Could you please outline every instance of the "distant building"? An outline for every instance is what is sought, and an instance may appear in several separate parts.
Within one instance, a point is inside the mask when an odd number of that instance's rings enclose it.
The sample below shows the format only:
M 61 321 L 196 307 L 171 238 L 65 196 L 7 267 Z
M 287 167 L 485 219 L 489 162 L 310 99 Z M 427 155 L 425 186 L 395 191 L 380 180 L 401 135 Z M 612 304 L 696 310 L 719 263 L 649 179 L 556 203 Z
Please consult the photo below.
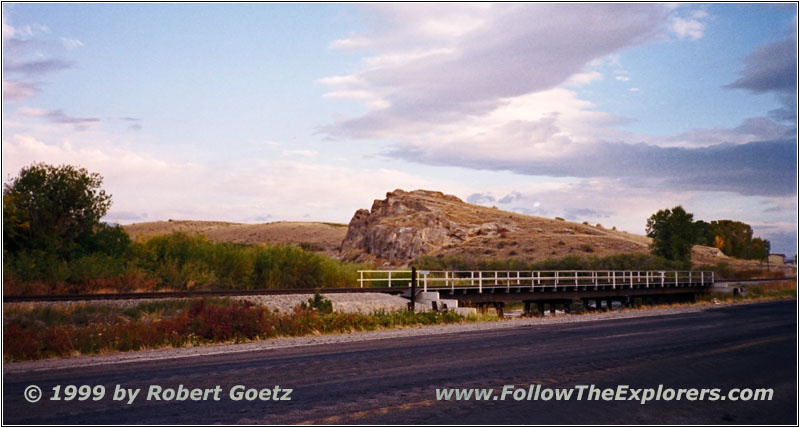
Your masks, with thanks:
M 784 254 L 770 254 L 768 258 L 768 260 L 769 264 L 777 266 L 782 266 L 786 263 L 785 262 L 786 259 Z

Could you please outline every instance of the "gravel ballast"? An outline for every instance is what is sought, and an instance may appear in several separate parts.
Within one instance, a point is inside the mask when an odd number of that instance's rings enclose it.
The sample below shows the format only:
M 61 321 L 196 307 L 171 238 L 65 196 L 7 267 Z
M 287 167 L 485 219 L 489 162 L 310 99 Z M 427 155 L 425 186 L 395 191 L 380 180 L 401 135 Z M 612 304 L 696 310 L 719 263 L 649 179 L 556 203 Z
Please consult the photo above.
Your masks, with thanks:
M 382 293 L 331 293 L 323 296 L 332 302 L 333 311 L 352 313 L 370 313 L 380 311 L 391 312 L 407 308 L 408 300 L 401 297 Z M 227 297 L 231 299 L 246 301 L 285 313 L 291 312 L 296 307 L 314 296 L 311 294 L 285 294 L 281 295 L 260 295 Z M 48 302 L 35 302 L 3 303 L 4 309 L 19 308 L 29 308 L 40 306 L 68 307 L 78 305 L 86 305 L 130 307 L 143 303 L 164 300 L 168 299 L 122 299 L 118 300 L 66 301 Z M 186 298 L 174 298 L 168 300 L 186 300 Z

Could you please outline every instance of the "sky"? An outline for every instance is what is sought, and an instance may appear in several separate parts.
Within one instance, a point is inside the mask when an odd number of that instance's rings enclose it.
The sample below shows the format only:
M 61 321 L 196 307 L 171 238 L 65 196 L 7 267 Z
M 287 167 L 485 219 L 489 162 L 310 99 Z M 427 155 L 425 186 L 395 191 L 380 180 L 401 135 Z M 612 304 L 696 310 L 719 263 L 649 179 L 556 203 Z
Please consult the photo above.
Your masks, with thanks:
M 348 222 L 358 208 L 367 208 L 394 188 L 438 190 L 474 203 L 549 218 L 557 217 L 644 234 L 646 219 L 657 210 L 680 205 L 701 220 L 733 219 L 751 224 L 756 235 L 771 240 L 773 253 L 797 254 L 797 4 L 608 3 L 494 4 L 489 3 L 313 4 L 5 3 L 2 7 L 2 169 L 4 184 L 33 162 L 77 165 L 102 175 L 113 204 L 104 221 L 123 224 L 172 219 L 246 222 L 297 221 Z

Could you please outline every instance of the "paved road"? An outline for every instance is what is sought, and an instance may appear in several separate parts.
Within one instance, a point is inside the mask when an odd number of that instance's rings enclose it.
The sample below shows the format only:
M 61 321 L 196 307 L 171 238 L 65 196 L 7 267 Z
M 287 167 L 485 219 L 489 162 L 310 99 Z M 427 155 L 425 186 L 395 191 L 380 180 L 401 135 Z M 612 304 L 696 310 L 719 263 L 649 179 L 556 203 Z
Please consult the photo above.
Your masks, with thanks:
M 543 326 L 295 348 L 230 355 L 221 355 L 20 374 L 3 375 L 3 424 L 199 424 L 228 423 L 289 424 L 305 422 L 331 424 L 797 424 L 797 346 L 796 301 L 789 301 L 709 309 L 700 313 Z M 510 396 L 504 401 L 436 401 L 435 388 L 494 388 L 497 394 L 507 383 L 526 388 L 534 382 L 550 389 L 594 384 L 601 389 L 627 383 L 632 388 L 721 388 L 724 395 L 731 388 L 773 388 L 772 401 L 658 401 L 643 405 L 633 401 L 514 401 Z M 151 384 L 176 389 L 180 383 L 189 388 L 221 388 L 220 401 L 148 402 L 144 396 Z M 291 401 L 231 401 L 227 392 L 238 383 L 249 388 L 292 388 Z M 54 385 L 105 385 L 106 395 L 101 401 L 50 401 Z M 111 400 L 115 385 L 144 389 L 131 405 Z M 45 397 L 34 405 L 23 400 L 23 390 L 32 383 L 41 387 Z

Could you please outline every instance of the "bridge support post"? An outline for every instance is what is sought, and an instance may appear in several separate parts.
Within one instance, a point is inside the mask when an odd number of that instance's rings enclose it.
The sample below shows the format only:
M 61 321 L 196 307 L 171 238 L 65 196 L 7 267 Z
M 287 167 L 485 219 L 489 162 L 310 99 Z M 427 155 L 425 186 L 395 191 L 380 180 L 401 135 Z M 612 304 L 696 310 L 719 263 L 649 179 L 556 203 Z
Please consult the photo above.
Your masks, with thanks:
M 585 307 L 583 299 L 573 299 L 567 302 L 569 303 L 564 307 L 568 307 L 568 313 L 573 314 L 579 314 L 585 312 Z
M 496 312 L 498 317 L 503 318 L 504 316 L 504 302 L 495 302 L 494 305 Z
M 540 302 L 541 303 L 537 303 L 538 315 L 543 316 L 545 315 L 545 304 Z
M 531 312 L 531 301 L 524 301 L 524 309 L 523 313 L 525 316 L 529 316 L 532 315 Z
M 416 277 L 417 273 L 416 271 L 416 267 L 412 267 L 411 278 L 411 289 L 409 306 L 408 306 L 410 311 L 415 312 L 416 287 Z

